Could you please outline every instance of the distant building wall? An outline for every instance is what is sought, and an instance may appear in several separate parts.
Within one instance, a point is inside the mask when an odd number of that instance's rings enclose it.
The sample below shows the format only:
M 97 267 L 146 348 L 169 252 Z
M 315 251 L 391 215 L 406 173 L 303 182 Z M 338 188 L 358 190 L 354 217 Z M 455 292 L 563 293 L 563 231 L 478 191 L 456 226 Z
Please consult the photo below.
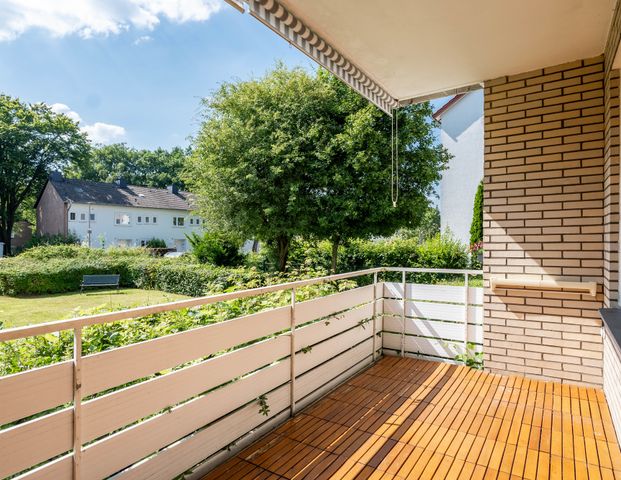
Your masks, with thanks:
M 14 251 L 22 248 L 31 240 L 32 236 L 32 228 L 31 224 L 27 221 L 19 221 L 14 225 L 13 232 L 13 236 L 11 244 Z
M 73 203 L 67 212 L 68 230 L 78 236 L 83 244 L 88 244 L 89 215 L 93 215 L 90 221 L 91 236 L 90 246 L 94 248 L 106 248 L 115 246 L 130 247 L 138 246 L 151 239 L 155 238 L 164 240 L 169 248 L 175 248 L 179 251 L 187 251 L 189 247 L 186 235 L 195 232 L 200 232 L 203 226 L 201 219 L 188 211 L 167 209 L 155 209 L 93 204 L 93 205 Z M 183 218 L 183 225 L 180 225 L 179 218 Z M 116 223 L 117 218 L 122 219 L 120 224 Z
M 460 100 L 442 115 L 440 139 L 442 143 L 454 157 L 449 161 L 448 169 L 444 171 L 440 185 L 440 201 L 441 227 L 443 231 L 449 229 L 455 237 L 465 243 L 469 243 L 470 235 L 469 233 L 472 217 L 474 199 L 478 185 L 483 177 L 483 89 L 468 94 Z
M 36 232 L 41 235 L 53 235 L 60 234 L 67 235 L 66 207 L 63 200 L 52 185 L 48 182 L 37 205 L 36 214 L 37 219 Z

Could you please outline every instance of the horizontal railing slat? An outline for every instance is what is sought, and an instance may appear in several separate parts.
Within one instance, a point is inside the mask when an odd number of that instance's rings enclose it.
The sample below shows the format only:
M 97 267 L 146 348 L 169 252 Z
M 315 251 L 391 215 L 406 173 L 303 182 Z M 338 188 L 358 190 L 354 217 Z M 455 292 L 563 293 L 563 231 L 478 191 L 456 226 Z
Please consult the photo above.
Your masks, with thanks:
M 300 375 L 317 366 L 333 358 L 352 347 L 373 336 L 371 325 L 367 327 L 357 326 L 338 335 L 313 346 L 310 351 L 297 353 L 295 365 L 296 376 Z
M 459 322 L 463 322 L 464 318 L 464 306 L 455 304 L 412 301 L 407 300 L 406 303 L 406 316 L 410 317 Z M 384 299 L 384 315 L 402 315 L 403 310 L 402 301 L 393 299 Z M 482 307 L 469 305 L 468 322 L 482 325 L 483 318 L 482 311 Z
M 296 325 L 300 325 L 309 321 L 328 316 L 364 303 L 370 303 L 373 299 L 373 285 L 366 286 L 357 288 L 343 292 L 303 302 L 297 303 L 295 317 Z
M 463 323 L 456 323 L 419 319 L 405 318 L 405 335 L 411 335 L 429 337 L 459 342 L 465 341 L 464 335 L 465 331 Z M 402 331 L 402 317 L 387 315 L 384 318 L 384 331 L 388 332 L 399 333 Z M 468 341 L 481 344 L 483 343 L 483 329 L 481 325 L 468 324 Z
M 172 443 L 269 391 L 287 382 L 289 378 L 289 361 L 287 360 L 264 369 L 219 389 L 172 409 L 171 413 L 165 413 L 149 419 L 95 443 L 85 448 L 82 455 L 82 471 L 85 478 L 103 478 L 131 465 L 152 453 Z M 255 407 L 258 413 L 260 407 L 257 401 Z
M 83 375 L 82 389 L 85 396 L 150 375 L 157 372 L 257 339 L 288 328 L 290 321 L 290 307 L 283 307 L 226 321 L 100 353 L 83 357 L 82 363 Z
M 212 304 L 242 298 L 250 297 L 278 291 L 288 290 L 294 288 L 300 288 L 321 283 L 337 281 L 382 272 L 385 268 L 381 267 L 326 276 L 243 290 L 173 302 L 94 315 L 33 325 L 0 330 L 0 342 L 65 330 L 92 325 L 112 322 L 142 317 L 158 313 Z
M 351 328 L 356 325 L 361 321 L 371 318 L 373 314 L 373 305 L 370 303 L 347 311 L 336 318 L 321 321 L 296 329 L 295 334 L 295 347 L 296 351 L 308 346 L 311 346 Z
M 456 342 L 406 335 L 404 339 L 406 353 L 411 353 L 437 357 L 451 360 L 455 360 L 456 355 L 462 355 L 465 351 L 464 342 Z M 397 351 L 401 351 L 401 335 L 388 332 L 382 334 L 384 348 Z
M 67 361 L 0 378 L 0 426 L 55 407 L 71 402 L 73 398 L 73 366 L 71 361 Z
M 465 295 L 464 286 L 441 285 L 425 284 L 418 284 L 406 283 L 407 294 L 406 298 L 411 299 L 440 302 L 445 302 L 463 304 Z M 383 296 L 387 298 L 402 298 L 403 287 L 402 283 L 394 282 L 384 282 L 384 289 Z M 483 288 L 479 287 L 468 287 L 468 304 L 481 305 L 483 302 Z
M 73 455 L 67 455 L 50 462 L 40 467 L 36 468 L 14 478 L 13 480 L 73 480 Z
M 353 366 L 364 361 L 372 362 L 372 339 L 370 338 L 362 343 L 350 349 L 320 366 L 296 378 L 296 387 L 295 396 L 297 402 L 305 397 L 329 382 L 336 377 Z
M 88 442 L 146 416 L 205 392 L 224 383 L 289 355 L 290 347 L 288 337 L 282 336 L 270 339 L 170 373 L 97 398 L 83 404 L 82 409 L 83 441 Z
M 250 404 L 230 415 L 198 432 L 163 450 L 156 455 L 114 476 L 113 480 L 167 480 L 174 478 L 231 443 L 248 432 L 256 428 L 266 421 L 275 417 L 289 406 L 289 386 L 285 385 L 266 395 L 266 401 L 270 407 L 270 413 L 266 416 L 258 412 L 257 404 Z
M 73 409 L 65 409 L 4 430 L 0 430 L 0 479 L 9 476 L 31 467 L 72 449 L 73 431 Z

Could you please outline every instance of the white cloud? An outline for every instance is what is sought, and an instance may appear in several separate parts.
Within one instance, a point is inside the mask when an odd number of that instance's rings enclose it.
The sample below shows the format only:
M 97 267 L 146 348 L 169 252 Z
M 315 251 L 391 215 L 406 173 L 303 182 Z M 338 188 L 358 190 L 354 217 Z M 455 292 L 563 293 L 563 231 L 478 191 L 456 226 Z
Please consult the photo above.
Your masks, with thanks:
M 73 34 L 86 38 L 98 35 L 111 35 L 134 28 L 152 30 L 164 19 L 179 23 L 194 21 L 205 21 L 222 8 L 222 0 L 26 0 L 0 0 L 0 41 L 11 41 L 30 29 L 42 29 L 57 37 Z
M 81 130 L 87 133 L 87 134 L 94 143 L 98 143 L 107 144 L 116 142 L 124 138 L 126 134 L 125 128 L 115 125 L 100 122 L 96 122 L 93 124 L 82 127 Z
M 148 35 L 144 35 L 139 37 L 133 42 L 134 44 L 135 45 L 140 45 L 151 41 L 154 39 L 150 36 Z
M 80 123 L 81 119 L 80 115 L 76 112 L 70 109 L 67 105 L 60 103 L 56 103 L 51 105 L 51 110 L 56 113 L 60 113 L 64 114 L 74 121 Z
M 88 135 L 91 140 L 95 143 L 107 144 L 120 141 L 125 137 L 126 131 L 124 127 L 112 124 L 109 124 L 101 122 L 95 122 L 94 124 L 81 126 L 80 129 Z M 51 104 L 51 109 L 56 113 L 60 113 L 64 114 L 77 123 L 83 123 L 80 115 L 65 104 L 59 103 Z

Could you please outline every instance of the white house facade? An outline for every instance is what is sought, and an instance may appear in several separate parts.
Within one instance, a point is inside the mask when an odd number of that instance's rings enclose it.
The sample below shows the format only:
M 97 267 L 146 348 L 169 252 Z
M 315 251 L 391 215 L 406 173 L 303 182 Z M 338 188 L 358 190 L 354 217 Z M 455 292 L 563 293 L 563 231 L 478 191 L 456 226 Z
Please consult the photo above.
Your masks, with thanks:
M 95 248 L 145 246 L 150 239 L 162 239 L 168 247 L 184 253 L 188 248 L 188 241 L 186 236 L 193 232 L 200 232 L 203 227 L 202 219 L 192 212 L 190 194 L 178 190 L 172 186 L 165 189 L 159 189 L 129 185 L 122 182 L 110 183 L 94 182 L 63 178 L 55 173 L 48 181 L 37 202 L 37 233 L 42 234 L 75 234 L 83 244 Z
M 441 221 L 441 227 L 443 231 L 449 230 L 454 237 L 465 243 L 469 243 L 470 236 L 469 232 L 472 219 L 474 199 L 478 185 L 483 178 L 484 131 L 483 112 L 483 90 L 476 90 L 468 93 L 457 95 L 450 100 L 441 108 L 434 113 L 434 118 L 440 122 L 440 139 L 442 144 L 452 156 L 447 169 L 443 172 L 439 187 L 440 199 L 439 205 Z

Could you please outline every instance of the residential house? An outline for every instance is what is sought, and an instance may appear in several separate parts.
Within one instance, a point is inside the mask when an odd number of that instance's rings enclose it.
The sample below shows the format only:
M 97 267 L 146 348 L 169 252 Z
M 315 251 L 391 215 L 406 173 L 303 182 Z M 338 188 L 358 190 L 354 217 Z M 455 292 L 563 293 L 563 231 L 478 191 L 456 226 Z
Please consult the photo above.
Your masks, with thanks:
M 452 96 L 433 116 L 440 124 L 440 141 L 452 156 L 439 184 L 439 207 L 442 231 L 450 231 L 455 238 L 466 244 L 470 242 L 470 229 L 473 213 L 474 198 L 479 184 L 483 178 L 484 129 L 483 124 L 483 90 L 477 90 Z
M 619 159 L 619 70 L 621 66 L 621 4 L 619 0 L 426 1 L 296 0 L 227 0 L 335 74 L 390 115 L 404 105 L 481 89 L 484 97 L 484 237 L 483 288 L 468 284 L 472 271 L 462 271 L 463 285 L 420 285 L 406 268 L 375 269 L 258 288 L 162 305 L 0 331 L 0 342 L 71 329 L 75 334 L 74 359 L 0 378 L 0 424 L 12 425 L 0 432 L 0 477 L 72 479 L 171 479 L 186 473 L 188 479 L 297 478 L 502 479 L 621 478 L 621 311 L 618 307 Z M 292 298 L 289 305 L 94 354 L 81 351 L 82 327 L 254 295 L 286 290 Z M 359 287 L 309 301 L 296 296 L 298 287 L 358 276 L 369 279 Z M 483 371 L 454 365 L 455 361 L 477 364 L 472 342 L 483 350 Z M 440 348 L 453 344 L 460 357 L 428 354 L 430 345 Z
M 83 244 L 95 248 L 144 246 L 147 241 L 154 238 L 164 240 L 167 246 L 181 252 L 188 250 L 187 234 L 200 231 L 203 226 L 201 218 L 192 212 L 191 196 L 188 192 L 180 191 L 173 185 L 165 189 L 128 185 L 122 180 L 112 183 L 106 183 L 64 178 L 61 174 L 54 173 L 49 178 L 36 203 L 37 234 L 75 234 Z

